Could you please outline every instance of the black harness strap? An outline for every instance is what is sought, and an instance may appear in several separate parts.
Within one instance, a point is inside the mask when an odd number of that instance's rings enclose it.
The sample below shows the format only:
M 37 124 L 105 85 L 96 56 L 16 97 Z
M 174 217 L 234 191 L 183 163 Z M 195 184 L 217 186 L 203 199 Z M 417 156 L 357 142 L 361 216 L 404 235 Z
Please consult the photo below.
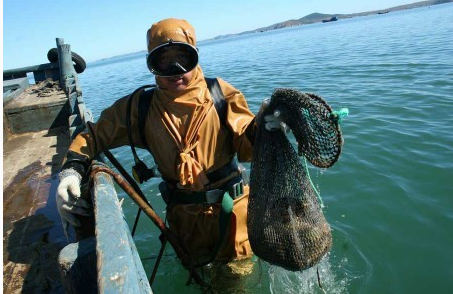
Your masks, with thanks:
M 206 82 L 212 98 L 221 123 L 223 125 L 228 129 L 227 125 L 226 124 L 227 108 L 227 104 L 219 83 L 217 78 L 205 78 Z
M 140 138 L 142 143 L 151 154 L 146 139 L 145 131 L 146 120 L 150 107 L 150 106 L 154 91 L 154 88 L 151 88 L 149 91 L 143 90 L 141 94 L 139 99 L 138 110 L 138 125 L 140 134 Z
M 135 150 L 135 145 L 133 141 L 132 135 L 131 118 L 131 111 L 132 101 L 137 92 L 141 90 L 143 90 L 148 87 L 154 87 L 154 85 L 147 85 L 137 88 L 129 97 L 129 98 L 127 102 L 126 117 L 126 124 L 128 137 L 130 145 L 134 158 L 135 163 L 137 164 L 140 160 Z M 142 129 L 140 129 L 140 135 L 142 138 Z M 143 139 L 142 142 L 143 144 Z

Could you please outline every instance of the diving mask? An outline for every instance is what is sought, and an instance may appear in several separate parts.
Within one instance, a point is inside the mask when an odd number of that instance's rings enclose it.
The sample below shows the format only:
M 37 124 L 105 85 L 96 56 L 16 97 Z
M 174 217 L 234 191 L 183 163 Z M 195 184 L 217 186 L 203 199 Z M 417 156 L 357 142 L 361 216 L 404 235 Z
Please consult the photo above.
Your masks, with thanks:
M 189 44 L 181 42 L 175 42 L 171 41 L 159 46 L 152 50 L 147 56 L 147 65 L 150 71 L 155 75 L 163 77 L 168 77 L 182 75 L 194 69 L 198 63 L 198 51 L 196 48 Z

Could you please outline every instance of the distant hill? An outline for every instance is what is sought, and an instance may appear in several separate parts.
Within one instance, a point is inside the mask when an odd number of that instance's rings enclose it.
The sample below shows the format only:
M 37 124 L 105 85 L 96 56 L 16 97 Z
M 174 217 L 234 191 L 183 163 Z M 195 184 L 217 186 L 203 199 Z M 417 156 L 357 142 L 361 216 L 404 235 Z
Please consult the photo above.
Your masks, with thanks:
M 327 20 L 329 20 L 333 17 L 337 17 L 338 20 L 343 19 L 361 16 L 376 14 L 382 14 L 395 11 L 402 10 L 411 9 L 426 6 L 448 3 L 453 2 L 453 0 L 431 0 L 429 1 L 424 1 L 412 3 L 413 4 L 402 5 L 385 9 L 351 14 L 331 14 L 313 13 L 296 20 L 289 20 L 281 22 L 265 27 L 239 33 L 233 34 L 222 35 L 215 37 L 210 40 L 214 40 L 221 39 L 236 36 L 248 34 L 264 32 L 278 29 L 298 26 L 315 23 L 321 22 Z

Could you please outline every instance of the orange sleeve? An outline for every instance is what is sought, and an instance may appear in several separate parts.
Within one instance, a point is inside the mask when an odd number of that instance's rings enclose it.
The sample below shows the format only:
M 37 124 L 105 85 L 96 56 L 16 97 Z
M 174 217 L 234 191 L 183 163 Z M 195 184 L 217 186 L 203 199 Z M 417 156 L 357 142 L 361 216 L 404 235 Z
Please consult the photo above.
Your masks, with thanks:
M 88 122 L 86 132 L 79 134 L 72 142 L 68 150 L 84 156 L 91 160 L 103 151 L 130 144 L 127 132 L 127 103 L 129 95 L 118 100 L 111 106 L 103 110 L 99 118 L 96 123 Z M 136 101 L 132 101 L 131 121 L 132 137 L 135 145 L 138 147 L 142 147 L 137 125 L 137 105 Z M 136 95 L 137 99 L 140 95 Z
M 218 78 L 222 91 L 227 102 L 227 123 L 233 133 L 233 146 L 237 154 L 239 161 L 244 162 L 251 161 L 253 148 L 252 142 L 247 134 L 247 131 L 254 122 L 255 115 L 250 110 L 243 94 L 238 90 L 220 78 Z

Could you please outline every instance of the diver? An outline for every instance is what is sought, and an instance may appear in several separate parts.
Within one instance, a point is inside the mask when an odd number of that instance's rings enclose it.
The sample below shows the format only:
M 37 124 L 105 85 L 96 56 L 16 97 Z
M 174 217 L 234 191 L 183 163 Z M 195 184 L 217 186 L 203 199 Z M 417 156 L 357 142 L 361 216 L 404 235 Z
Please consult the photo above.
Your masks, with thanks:
M 197 264 L 204 265 L 214 260 L 225 262 L 250 258 L 252 254 L 247 232 L 247 208 L 249 189 L 236 162 L 235 157 L 241 162 L 249 162 L 252 156 L 256 119 L 250 110 L 243 94 L 221 78 L 214 79 L 221 92 L 224 110 L 218 110 L 200 66 L 194 28 L 186 20 L 166 19 L 153 24 L 147 32 L 147 66 L 155 76 L 157 86 L 151 90 L 141 89 L 116 101 L 113 105 L 103 110 L 96 123 L 88 123 L 86 131 L 77 135 L 70 146 L 60 174 L 60 181 L 57 192 L 57 206 L 65 229 L 69 223 L 77 228 L 81 225 L 77 215 L 92 215 L 90 200 L 81 198 L 80 185 L 89 168 L 91 161 L 103 151 L 131 144 L 149 150 L 164 181 L 161 186 L 167 206 L 167 218 L 171 232 L 177 235 L 183 245 Z M 146 120 L 142 130 L 139 125 L 140 100 L 143 96 L 147 97 Z M 278 129 L 282 123 L 277 117 L 270 116 L 266 118 L 268 129 Z M 230 203 L 231 208 L 221 207 Z

